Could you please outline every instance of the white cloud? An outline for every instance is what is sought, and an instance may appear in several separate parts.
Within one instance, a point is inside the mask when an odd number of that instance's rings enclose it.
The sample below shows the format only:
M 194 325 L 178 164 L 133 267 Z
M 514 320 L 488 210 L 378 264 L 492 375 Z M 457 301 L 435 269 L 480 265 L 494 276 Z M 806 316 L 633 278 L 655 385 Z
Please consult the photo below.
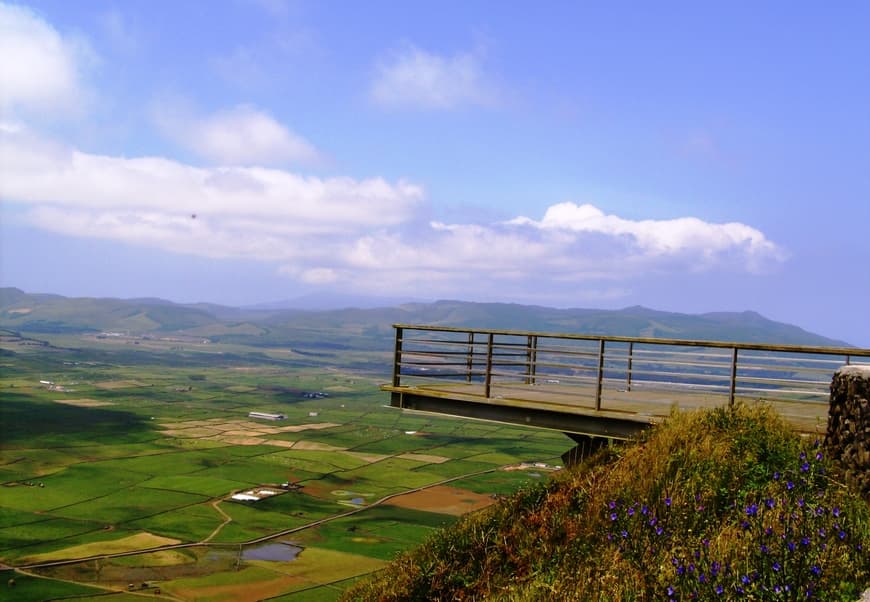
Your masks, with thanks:
M 715 261 L 723 254 L 738 249 L 744 250 L 748 257 L 774 256 L 781 251 L 758 230 L 741 223 L 712 224 L 693 217 L 664 220 L 646 220 L 634 221 L 606 214 L 595 206 L 588 204 L 579 205 L 568 202 L 550 206 L 541 220 L 536 221 L 522 216 L 508 222 L 517 225 L 530 225 L 543 230 L 548 230 L 578 233 L 595 233 L 615 237 L 626 237 L 639 252 L 650 257 L 674 256 L 688 254 L 695 256 L 700 263 L 708 263 Z
M 203 116 L 197 116 L 191 110 L 174 101 L 165 101 L 156 106 L 154 113 L 155 121 L 164 135 L 203 158 L 220 165 L 284 165 L 294 163 L 312 163 L 319 158 L 318 152 L 307 140 L 285 127 L 266 112 L 249 105 L 242 105 Z
M 35 113 L 41 111 L 51 111 L 55 113 L 74 113 L 81 108 L 86 96 L 83 80 L 83 73 L 87 66 L 95 60 L 95 56 L 84 40 L 64 36 L 33 12 L 24 7 L 0 3 L 0 110 L 4 113 Z
M 441 56 L 424 51 L 412 45 L 407 45 L 376 66 L 376 74 L 370 89 L 371 100 L 382 106 L 430 109 L 450 109 L 465 105 L 491 105 L 497 102 L 496 88 L 488 81 L 483 69 L 481 52 L 458 53 L 450 57 Z
M 217 258 L 245 258 L 274 263 L 285 276 L 307 284 L 341 287 L 351 292 L 378 293 L 388 288 L 396 293 L 430 296 L 468 296 L 495 290 L 501 297 L 545 302 L 558 298 L 609 298 L 623 294 L 634 278 L 656 274 L 679 275 L 708 271 L 753 272 L 785 260 L 785 254 L 759 230 L 740 223 L 713 224 L 694 217 L 665 220 L 632 220 L 608 214 L 589 204 L 560 203 L 549 207 L 540 219 L 520 217 L 504 222 L 451 224 L 422 221 L 424 190 L 411 182 L 367 179 L 305 177 L 283 170 L 258 167 L 196 167 L 158 157 L 125 158 L 90 154 L 30 135 L 26 130 L 0 127 L 0 201 L 27 206 L 26 218 L 37 227 L 74 236 L 107 239 L 186 254 Z

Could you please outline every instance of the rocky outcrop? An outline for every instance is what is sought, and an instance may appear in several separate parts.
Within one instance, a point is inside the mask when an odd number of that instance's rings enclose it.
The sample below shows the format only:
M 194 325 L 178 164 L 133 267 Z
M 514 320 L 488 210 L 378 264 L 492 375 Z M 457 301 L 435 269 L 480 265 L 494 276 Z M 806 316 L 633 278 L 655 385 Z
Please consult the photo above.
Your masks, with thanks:
M 847 366 L 838 370 L 833 377 L 831 388 L 828 424 L 825 440 L 825 445 L 828 455 L 839 461 L 844 468 L 846 478 L 861 491 L 865 497 L 870 497 L 870 366 Z

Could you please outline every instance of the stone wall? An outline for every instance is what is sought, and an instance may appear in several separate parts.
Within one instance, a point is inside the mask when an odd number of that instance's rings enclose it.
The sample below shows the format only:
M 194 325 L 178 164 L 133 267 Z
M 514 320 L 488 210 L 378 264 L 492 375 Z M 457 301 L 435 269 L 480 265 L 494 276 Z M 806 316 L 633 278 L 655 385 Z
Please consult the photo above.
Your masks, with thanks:
M 846 366 L 837 371 L 832 379 L 828 422 L 825 443 L 828 455 L 840 461 L 844 468 L 847 480 L 858 487 L 865 497 L 870 496 L 870 366 Z

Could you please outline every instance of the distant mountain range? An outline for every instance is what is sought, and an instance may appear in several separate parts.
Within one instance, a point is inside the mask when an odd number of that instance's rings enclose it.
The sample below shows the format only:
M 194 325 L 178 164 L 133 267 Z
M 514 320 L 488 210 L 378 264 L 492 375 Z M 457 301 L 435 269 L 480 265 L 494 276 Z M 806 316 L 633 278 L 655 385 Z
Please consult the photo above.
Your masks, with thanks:
M 617 310 L 567 309 L 504 303 L 480 303 L 444 300 L 431 303 L 413 302 L 381 307 L 330 309 L 319 310 L 287 308 L 288 302 L 241 308 L 202 303 L 180 304 L 158 299 L 69 298 L 51 294 L 30 294 L 15 288 L 0 288 L 0 328 L 32 333 L 96 333 L 109 331 L 143 335 L 183 335 L 201 337 L 216 341 L 261 345 L 284 345 L 306 341 L 312 346 L 363 349 L 388 347 L 394 323 L 423 324 L 475 328 L 491 328 L 608 335 L 834 346 L 849 346 L 843 342 L 812 333 L 795 326 L 770 320 L 754 312 L 721 312 L 696 315 L 659 311 L 637 306 Z M 316 304 L 314 298 L 303 301 Z M 321 306 L 333 305 L 322 301 Z

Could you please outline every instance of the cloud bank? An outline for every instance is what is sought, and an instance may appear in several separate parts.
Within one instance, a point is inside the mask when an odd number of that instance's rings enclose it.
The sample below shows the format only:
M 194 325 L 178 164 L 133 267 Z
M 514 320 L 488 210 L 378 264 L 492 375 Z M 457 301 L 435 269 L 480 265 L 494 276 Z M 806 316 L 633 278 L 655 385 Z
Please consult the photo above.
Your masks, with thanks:
M 179 253 L 215 258 L 245 258 L 274 263 L 282 274 L 313 285 L 336 284 L 360 292 L 374 292 L 387 285 L 394 291 L 457 296 L 467 287 L 489 287 L 514 294 L 546 296 L 593 281 L 611 282 L 615 288 L 641 274 L 695 272 L 715 270 L 758 271 L 785 258 L 783 252 L 759 230 L 740 223 L 713 224 L 693 217 L 668 220 L 631 220 L 608 214 L 590 204 L 561 203 L 550 206 L 539 220 L 522 216 L 503 222 L 451 224 L 427 220 L 424 187 L 404 180 L 305 177 L 286 170 L 257 167 L 197 167 L 159 157 L 128 158 L 90 154 L 20 130 L 0 131 L 0 200 L 25 206 L 25 219 L 36 227 L 73 236 L 106 239 Z

